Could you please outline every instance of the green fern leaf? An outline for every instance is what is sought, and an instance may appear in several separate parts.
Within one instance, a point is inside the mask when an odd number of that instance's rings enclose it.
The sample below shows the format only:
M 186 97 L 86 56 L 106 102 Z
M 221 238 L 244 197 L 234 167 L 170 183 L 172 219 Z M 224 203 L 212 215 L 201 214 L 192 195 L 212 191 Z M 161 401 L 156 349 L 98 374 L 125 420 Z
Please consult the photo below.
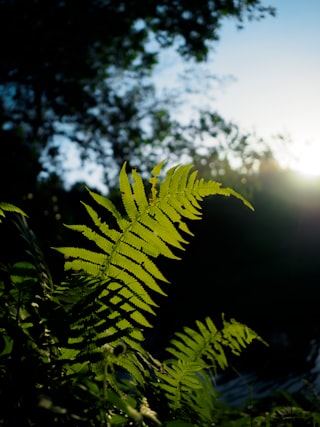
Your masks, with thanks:
M 94 231 L 90 228 L 84 225 L 71 225 L 66 227 L 70 229 L 81 233 L 81 234 L 89 240 L 95 243 L 96 246 L 101 249 L 109 255 L 112 251 L 115 243 L 110 240 L 112 238 L 112 234 L 110 233 L 109 239 L 105 237 L 105 235 L 98 234 L 96 231 Z
M 141 177 L 135 170 L 132 171 L 133 184 L 132 189 L 133 189 L 134 199 L 137 205 L 138 209 L 140 213 L 143 213 L 145 210 L 149 205 L 149 203 L 146 196 L 143 181 Z
M 91 199 L 100 207 L 99 215 L 96 208 L 86 203 L 82 203 L 92 221 L 92 225 L 69 225 L 68 228 L 80 234 L 90 242 L 90 249 L 71 247 L 56 248 L 66 257 L 65 268 L 83 276 L 83 282 L 78 282 L 83 295 L 79 301 L 79 309 L 87 315 L 82 319 L 73 314 L 72 327 L 73 339 L 81 345 L 80 331 L 84 332 L 90 324 L 97 337 L 87 336 L 88 343 L 117 343 L 118 336 L 132 346 L 138 346 L 137 342 L 143 339 L 142 329 L 152 326 L 146 314 L 154 314 L 155 305 L 151 293 L 166 295 L 163 287 L 168 281 L 153 261 L 160 255 L 172 259 L 180 259 L 172 250 L 184 250 L 187 243 L 186 235 L 193 235 L 187 226 L 187 221 L 201 219 L 201 202 L 204 197 L 217 194 L 237 197 L 251 208 L 251 205 L 237 193 L 214 181 L 206 181 L 197 178 L 197 171 L 192 171 L 192 165 L 178 165 L 170 169 L 160 184 L 158 180 L 165 162 L 161 162 L 153 168 L 151 179 L 151 195 L 148 199 L 142 178 L 134 169 L 128 177 L 125 162 L 121 169 L 119 181 L 123 205 L 126 217 L 122 215 L 110 200 L 88 189 Z M 232 333 L 225 334 L 222 339 L 208 345 L 212 337 L 216 332 L 208 320 L 204 325 L 198 324 L 200 333 L 196 334 L 189 330 L 184 330 L 185 345 L 181 344 L 182 337 L 178 335 L 171 353 L 185 362 L 199 363 L 201 357 L 194 354 L 201 354 L 221 366 L 225 365 L 223 347 L 227 343 L 238 353 L 247 340 L 240 341 L 239 330 L 234 337 L 235 325 Z M 113 228 L 106 223 L 103 216 L 103 209 L 115 219 L 117 228 Z M 93 307 L 96 315 L 90 318 L 89 314 Z M 193 353 L 194 359 L 186 359 Z M 93 243 L 96 250 L 91 250 Z
M 95 210 L 90 206 L 84 203 L 82 203 L 93 221 L 94 225 L 98 228 L 102 235 L 114 242 L 117 242 L 121 236 L 121 232 L 118 231 L 114 229 L 111 229 L 105 222 L 101 221 L 101 220 Z M 126 227 L 127 227 L 129 223 L 127 222 L 120 222 L 123 227 L 126 223 Z M 69 228 L 75 226 L 66 226 Z
M 175 358 L 167 360 L 164 364 L 165 373 L 158 374 L 160 382 L 159 386 L 165 393 L 173 410 L 175 411 L 184 405 L 195 408 L 195 409 L 203 404 L 203 388 L 205 383 L 212 388 L 212 380 L 216 374 L 218 365 L 222 370 L 226 368 L 228 364 L 224 348 L 229 348 L 233 353 L 239 355 L 242 349 L 246 347 L 255 339 L 263 341 L 256 333 L 246 326 L 234 320 L 227 322 L 223 316 L 223 326 L 222 330 L 218 330 L 210 318 L 206 317 L 205 322 L 196 321 L 197 330 L 188 327 L 184 327 L 183 332 L 177 332 L 174 339 L 170 340 L 170 347 L 166 350 Z M 206 406 L 205 412 L 209 417 L 212 407 L 212 402 Z
M 123 204 L 128 215 L 131 221 L 135 221 L 135 220 L 139 214 L 139 212 L 136 205 L 135 200 L 136 195 L 134 195 L 134 193 L 130 183 L 129 178 L 126 172 L 126 161 L 121 169 L 120 176 L 120 192 L 121 190 Z
M 6 217 L 5 216 L 5 212 L 8 212 L 17 213 L 25 217 L 29 216 L 23 211 L 23 210 L 12 204 L 5 202 L 0 202 L 0 217 Z M 0 222 L 2 222 L 2 219 L 0 218 Z
M 150 205 L 152 205 L 157 196 L 158 192 L 157 183 L 158 185 L 159 180 L 158 176 L 159 176 L 165 163 L 165 160 L 163 160 L 157 165 L 153 168 L 151 173 L 152 175 L 149 181 L 151 184 L 151 197 L 149 201 L 150 203 Z
M 114 205 L 111 200 L 108 199 L 94 192 L 87 189 L 90 195 L 96 203 L 103 207 L 105 209 L 110 212 L 116 221 L 120 229 L 123 231 L 128 227 L 129 223 L 119 212 Z M 91 208 L 89 206 L 83 203 L 83 204 L 89 208 Z

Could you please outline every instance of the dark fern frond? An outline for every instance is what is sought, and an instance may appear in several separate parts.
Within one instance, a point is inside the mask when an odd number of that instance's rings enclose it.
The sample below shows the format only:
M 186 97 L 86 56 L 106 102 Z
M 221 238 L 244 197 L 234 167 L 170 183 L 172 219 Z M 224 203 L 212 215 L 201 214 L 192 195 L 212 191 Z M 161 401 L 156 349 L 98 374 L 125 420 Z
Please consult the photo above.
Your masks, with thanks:
M 133 313 L 135 313 L 135 308 L 128 303 L 130 300 L 126 295 L 122 296 L 118 290 L 123 288 L 121 283 L 117 283 L 118 286 L 108 287 L 108 281 L 103 282 L 105 289 L 101 295 L 101 287 L 102 283 L 96 281 L 93 276 L 74 276 L 69 282 L 63 284 L 55 290 L 55 300 L 60 303 L 64 301 L 65 315 L 65 321 L 69 328 L 67 332 L 67 339 L 64 343 L 65 349 L 71 349 L 74 351 L 73 355 L 77 363 L 81 360 L 86 360 L 91 363 L 95 362 L 101 357 L 102 347 L 106 345 L 111 345 L 116 346 L 119 340 L 128 340 L 131 346 L 141 348 L 134 341 L 138 342 L 142 340 L 142 336 L 139 330 L 134 331 L 130 322 L 126 320 Z M 65 357 L 64 350 L 61 358 Z
M 19 230 L 21 235 L 25 242 L 27 246 L 26 253 L 31 257 L 32 263 L 35 267 L 37 271 L 40 284 L 42 288 L 43 295 L 49 299 L 53 290 L 53 281 L 50 270 L 45 260 L 44 255 L 41 249 L 36 236 L 29 226 L 26 220 L 25 216 L 20 216 L 15 223 Z
M 54 307 L 52 299 L 53 284 L 51 274 L 35 235 L 25 219 L 26 215 L 21 215 L 14 222 L 26 244 L 26 252 L 28 256 L 28 261 L 19 261 L 6 267 L 5 286 L 0 286 L 0 296 L 2 312 L 0 319 L 0 334 L 5 337 L 6 347 L 4 353 L 0 352 L 0 357 L 10 354 L 12 358 L 16 357 L 17 349 L 28 348 L 33 359 L 38 360 L 39 366 L 43 364 L 47 366 L 57 357 L 59 350 L 55 336 L 51 329 L 51 318 Z M 19 214 L 19 209 L 12 211 Z

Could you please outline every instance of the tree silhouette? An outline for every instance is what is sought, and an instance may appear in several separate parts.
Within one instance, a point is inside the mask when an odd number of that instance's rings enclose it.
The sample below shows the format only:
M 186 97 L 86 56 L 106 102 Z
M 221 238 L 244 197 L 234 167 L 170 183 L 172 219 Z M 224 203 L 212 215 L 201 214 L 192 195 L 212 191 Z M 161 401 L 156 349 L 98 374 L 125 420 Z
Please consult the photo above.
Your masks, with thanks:
M 45 1 L 27 0 L 1 0 L 0 5 L 0 98 L 1 112 L 0 121 L 4 131 L 19 130 L 27 147 L 42 158 L 42 164 L 54 163 L 59 157 L 60 137 L 67 137 L 80 147 L 83 160 L 93 151 L 96 160 L 104 164 L 106 170 L 115 164 L 121 164 L 124 160 L 145 159 L 145 146 L 150 146 L 148 153 L 153 151 L 153 146 L 163 146 L 167 132 L 178 127 L 166 113 L 166 103 L 155 96 L 152 86 L 145 79 L 152 71 L 162 47 L 175 46 L 183 58 L 204 61 L 212 42 L 219 40 L 219 30 L 224 19 L 231 18 L 240 26 L 248 19 L 259 19 L 270 13 L 274 15 L 274 9 L 263 5 L 261 0 L 239 1 L 159 0 L 155 2 L 142 0 L 81 0 L 49 0 Z M 166 147 L 169 151 L 172 147 L 168 143 Z M 181 129 L 175 133 L 181 135 Z M 182 137 L 181 147 L 185 142 Z

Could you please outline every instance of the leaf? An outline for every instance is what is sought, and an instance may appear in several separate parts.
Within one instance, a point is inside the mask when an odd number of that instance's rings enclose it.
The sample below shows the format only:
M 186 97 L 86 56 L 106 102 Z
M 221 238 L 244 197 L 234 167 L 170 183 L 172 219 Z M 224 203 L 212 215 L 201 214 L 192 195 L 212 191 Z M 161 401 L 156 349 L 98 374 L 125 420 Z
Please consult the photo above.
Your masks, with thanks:
M 174 358 L 164 362 L 165 374 L 161 373 L 157 375 L 160 379 L 159 386 L 166 394 L 169 400 L 169 404 L 174 411 L 184 405 L 195 408 L 203 407 L 203 411 L 210 418 L 210 408 L 213 403 L 208 400 L 205 408 L 203 405 L 203 391 L 206 386 L 208 390 L 213 389 L 211 379 L 216 373 L 218 365 L 222 370 L 226 368 L 228 364 L 224 348 L 228 348 L 235 354 L 239 355 L 242 349 L 246 347 L 255 339 L 263 341 L 256 333 L 246 326 L 232 319 L 229 323 L 222 315 L 223 326 L 222 330 L 218 330 L 210 318 L 206 317 L 205 322 L 196 321 L 198 330 L 189 327 L 185 327 L 182 332 L 177 332 L 174 337 L 170 342 L 170 346 L 166 349 Z
M 69 340 L 65 347 L 77 352 L 72 363 L 96 363 L 102 356 L 102 348 L 107 345 L 116 348 L 122 341 L 132 350 L 142 352 L 143 330 L 152 326 L 149 316 L 156 315 L 153 294 L 167 295 L 165 288 L 168 281 L 158 267 L 156 261 L 160 256 L 172 259 L 180 259 L 174 251 L 184 250 L 192 233 L 189 229 L 189 221 L 201 219 L 201 201 L 208 195 L 220 195 L 237 197 L 250 207 L 248 202 L 231 189 L 222 187 L 220 183 L 198 179 L 192 165 L 177 165 L 168 170 L 161 184 L 159 178 L 165 161 L 153 167 L 151 179 L 151 196 L 148 200 L 143 179 L 134 169 L 128 176 L 125 162 L 121 168 L 119 182 L 124 211 L 123 216 L 110 200 L 88 189 L 93 204 L 82 203 L 92 224 L 66 225 L 69 229 L 81 235 L 88 247 L 67 247 L 55 248 L 65 256 L 65 269 L 73 273 L 68 281 L 56 291 L 55 300 L 67 302 L 66 312 L 70 323 Z M 173 403 L 173 407 L 177 408 L 188 400 L 188 389 L 200 390 L 209 380 L 205 371 L 206 361 L 211 364 L 207 367 L 215 372 L 217 366 L 223 369 L 228 366 L 223 347 L 227 346 L 237 354 L 255 337 L 251 332 L 234 322 L 224 323 L 223 331 L 219 331 L 208 317 L 204 322 L 197 322 L 198 331 L 186 327 L 182 333 L 177 333 L 168 350 L 176 359 L 166 363 L 167 374 L 161 377 L 161 386 Z M 125 368 L 139 383 L 139 367 L 128 364 Z M 194 406 L 202 404 L 200 393 L 189 395 L 189 403 Z M 116 223 L 114 229 L 104 219 L 104 211 L 107 219 L 111 214 Z M 208 403 L 207 412 L 211 409 Z M 77 302 L 72 306 L 72 300 Z
M 17 213 L 23 216 L 28 217 L 28 216 L 23 210 L 16 206 L 12 204 L 5 202 L 0 202 L 0 217 L 6 217 L 5 216 L 5 212 L 10 212 Z M 0 218 L 0 222 L 2 222 L 1 218 Z
M 120 178 L 120 189 L 122 197 L 122 200 L 127 213 L 131 221 L 135 221 L 136 218 L 139 213 L 136 206 L 135 201 L 129 180 L 128 176 L 125 169 L 126 168 L 126 164 L 125 162 L 122 168 L 121 167 Z

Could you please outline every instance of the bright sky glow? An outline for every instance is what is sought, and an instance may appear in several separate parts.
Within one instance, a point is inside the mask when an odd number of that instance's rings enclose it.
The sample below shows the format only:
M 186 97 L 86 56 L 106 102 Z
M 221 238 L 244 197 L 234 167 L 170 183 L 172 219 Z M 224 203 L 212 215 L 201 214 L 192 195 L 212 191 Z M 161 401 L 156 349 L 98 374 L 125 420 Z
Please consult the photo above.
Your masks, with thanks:
M 212 58 L 212 71 L 221 74 L 233 74 L 236 80 L 215 96 L 215 106 L 223 117 L 232 119 L 248 130 L 255 130 L 258 135 L 271 140 L 278 134 L 289 135 L 292 142 L 285 152 L 281 146 L 277 151 L 277 158 L 282 167 L 290 167 L 309 174 L 320 174 L 320 24 L 320 0 L 279 0 L 268 2 L 277 8 L 276 18 L 268 17 L 262 21 L 248 23 L 243 31 L 238 31 L 231 22 L 224 26 L 221 35 L 221 39 Z

